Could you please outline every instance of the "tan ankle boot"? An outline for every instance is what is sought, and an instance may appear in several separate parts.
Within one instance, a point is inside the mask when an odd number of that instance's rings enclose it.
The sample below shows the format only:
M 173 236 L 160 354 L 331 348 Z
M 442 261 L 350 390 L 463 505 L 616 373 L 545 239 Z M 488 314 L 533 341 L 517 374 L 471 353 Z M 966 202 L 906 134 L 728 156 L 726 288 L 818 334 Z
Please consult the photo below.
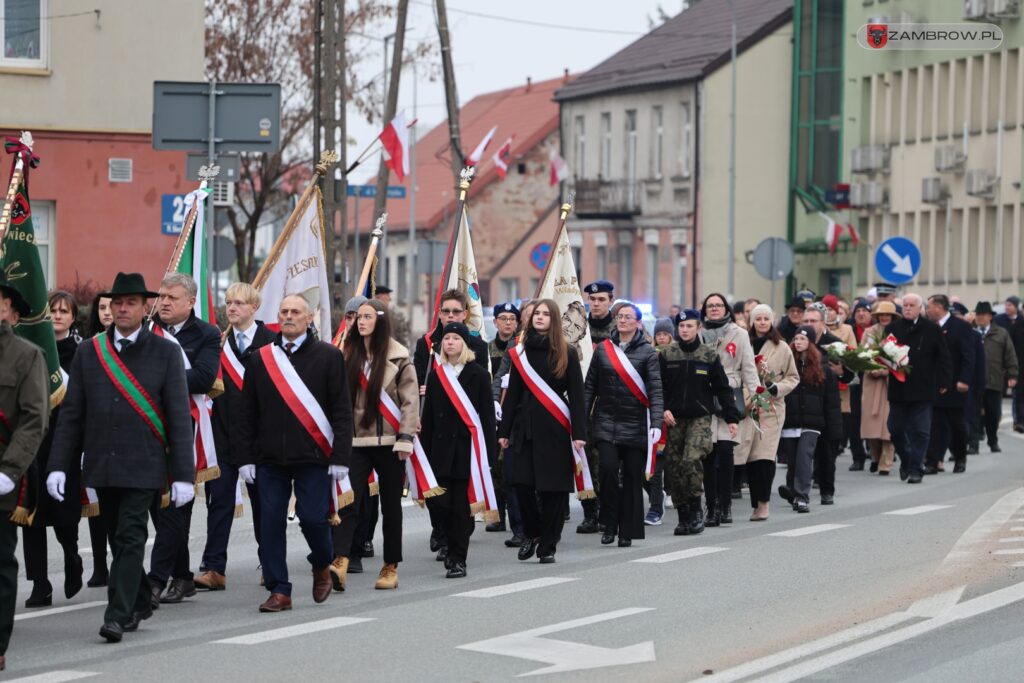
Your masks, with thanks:
M 397 564 L 385 563 L 380 571 L 378 579 L 375 585 L 375 589 L 396 589 L 398 584 Z
M 332 579 L 333 589 L 338 592 L 343 592 L 346 588 L 349 559 L 346 557 L 340 556 L 335 558 L 329 567 Z

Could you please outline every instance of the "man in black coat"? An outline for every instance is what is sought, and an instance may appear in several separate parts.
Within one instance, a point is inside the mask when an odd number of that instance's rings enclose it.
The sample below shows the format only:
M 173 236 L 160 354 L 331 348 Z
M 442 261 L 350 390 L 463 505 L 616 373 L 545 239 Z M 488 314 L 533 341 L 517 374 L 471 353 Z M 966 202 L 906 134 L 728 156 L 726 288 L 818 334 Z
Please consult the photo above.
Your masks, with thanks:
M 259 291 L 247 283 L 235 283 L 229 286 L 225 294 L 226 313 L 230 326 L 221 355 L 224 392 L 213 401 L 212 425 L 220 473 L 219 477 L 206 483 L 207 525 L 207 537 L 200 568 L 201 575 L 194 580 L 197 589 L 222 590 L 226 588 L 227 549 L 234 516 L 238 472 L 242 453 L 236 426 L 241 414 L 242 391 L 246 372 L 252 357 L 260 348 L 275 341 L 276 335 L 260 321 L 255 320 L 255 313 L 260 308 L 261 297 Z M 260 507 L 256 486 L 247 484 L 250 505 L 252 509 L 254 534 L 258 545 L 260 540 Z
M 1024 368 L 1024 315 L 1020 314 L 1021 298 L 1011 294 L 1004 302 L 1004 312 L 994 316 L 992 322 L 1004 328 L 1009 332 L 1018 360 L 1018 367 Z M 1013 419 L 1013 429 L 1017 432 L 1024 432 L 1024 421 L 1021 417 L 1021 402 L 1024 398 L 1024 384 L 1018 384 L 1013 390 L 1013 400 L 1011 404 Z
M 266 585 L 272 595 L 260 607 L 260 612 L 278 612 L 292 609 L 286 545 L 288 507 L 293 488 L 301 530 L 309 546 L 313 575 L 313 599 L 319 603 L 326 600 L 332 589 L 329 567 L 334 557 L 329 514 L 335 483 L 347 477 L 353 436 L 352 405 L 348 392 L 343 357 L 334 345 L 312 339 L 308 333 L 313 317 L 308 301 L 300 294 L 290 294 L 282 300 L 277 318 L 282 332 L 270 343 L 251 356 L 244 383 L 238 429 L 240 475 L 247 484 L 256 484 L 261 506 L 260 556 Z
M 96 489 L 102 515 L 109 530 L 113 557 L 109 575 L 108 604 L 100 634 L 110 642 L 120 642 L 124 632 L 137 630 L 140 621 L 151 616 L 151 589 L 143 568 L 149 509 L 171 480 L 170 497 L 176 507 L 187 505 L 194 497 L 195 468 L 186 379 L 180 347 L 148 331 L 142 324 L 147 299 L 157 296 L 146 289 L 142 275 L 118 273 L 111 291 L 102 295 L 111 297 L 115 325 L 80 347 L 72 363 L 68 391 L 63 402 L 50 457 L 47 490 L 58 501 L 66 495 L 79 496 L 79 491 L 65 491 L 68 470 L 82 465 L 82 485 Z
M 188 394 L 206 394 L 212 389 L 218 373 L 220 352 L 220 333 L 218 328 L 196 317 L 194 308 L 197 297 L 201 295 L 193 278 L 186 274 L 174 273 L 167 275 L 161 283 L 157 304 L 158 314 L 152 321 L 175 338 L 185 353 L 191 367 L 186 369 Z M 156 534 L 151 555 L 149 577 L 153 592 L 153 607 L 158 607 L 160 603 L 175 604 L 196 594 L 188 548 L 193 502 L 180 508 L 160 508 L 157 500 L 152 511 Z
M 921 483 L 924 472 L 924 459 L 930 439 L 933 406 L 941 395 L 948 392 L 952 377 L 949 351 L 938 326 L 923 315 L 923 300 L 918 294 L 906 294 L 903 299 L 903 315 L 886 328 L 886 333 L 894 336 L 899 344 L 909 347 L 909 370 L 903 383 L 890 376 L 888 386 L 890 409 L 888 425 L 896 451 L 899 456 L 901 479 L 913 484 Z
M 966 467 L 967 427 L 965 412 L 968 392 L 975 381 L 976 337 L 969 323 L 951 313 L 949 299 L 944 295 L 933 295 L 928 299 L 927 310 L 928 318 L 939 326 L 951 362 L 951 375 L 947 384 L 939 386 L 947 390 L 940 394 L 934 405 L 929 446 L 927 453 L 924 474 L 934 474 L 940 471 L 947 446 L 953 455 L 955 473 L 963 473 Z

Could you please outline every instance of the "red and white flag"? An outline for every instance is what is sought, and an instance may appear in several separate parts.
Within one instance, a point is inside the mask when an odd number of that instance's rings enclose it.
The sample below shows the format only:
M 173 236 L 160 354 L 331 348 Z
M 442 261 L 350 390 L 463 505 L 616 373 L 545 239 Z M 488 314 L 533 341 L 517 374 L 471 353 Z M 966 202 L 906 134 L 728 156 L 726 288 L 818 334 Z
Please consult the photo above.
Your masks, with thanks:
M 480 162 L 484 153 L 489 145 L 496 132 L 498 127 L 494 125 L 476 147 L 466 160 L 467 166 L 473 166 Z
M 819 214 L 827 223 L 825 235 L 825 242 L 828 248 L 829 252 L 834 254 L 838 246 L 841 233 L 841 227 L 832 219 L 823 213 L 819 212 Z
M 556 149 L 551 148 L 550 153 L 550 185 L 555 186 L 569 177 L 570 171 L 566 161 L 561 156 Z
M 380 135 L 380 139 L 383 147 L 385 159 L 385 166 L 395 173 L 399 183 L 403 182 L 406 175 L 410 174 L 409 157 L 409 145 L 408 132 L 405 120 L 404 112 L 397 115 L 388 125 Z
M 854 247 L 858 247 L 860 240 L 859 233 L 855 227 L 852 223 L 847 223 L 846 227 L 848 231 L 849 236 Z
M 507 174 L 508 166 L 510 159 L 511 145 L 516 134 L 512 134 L 502 145 L 492 158 L 494 163 L 497 168 L 500 179 L 504 180 Z

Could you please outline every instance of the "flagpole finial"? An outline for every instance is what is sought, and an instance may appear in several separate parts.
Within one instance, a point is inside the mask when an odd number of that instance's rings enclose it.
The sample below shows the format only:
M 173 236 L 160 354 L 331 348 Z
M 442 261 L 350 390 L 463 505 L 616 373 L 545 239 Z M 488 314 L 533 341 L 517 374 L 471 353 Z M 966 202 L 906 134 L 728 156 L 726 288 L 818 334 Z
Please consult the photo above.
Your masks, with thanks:
M 205 189 L 211 180 L 212 180 L 219 174 L 220 168 L 218 165 L 204 165 L 200 167 L 197 175 L 200 180 L 200 188 Z
M 566 202 L 562 204 L 561 219 L 563 221 L 565 221 L 568 215 L 572 212 L 574 205 L 575 192 L 570 192 L 567 197 Z
M 475 174 L 475 166 L 468 166 L 463 168 L 460 174 L 460 180 L 459 184 L 460 190 L 460 200 L 464 201 L 469 188 Z
M 319 163 L 315 166 L 315 171 L 319 176 L 325 176 L 330 167 L 338 161 L 339 157 L 337 153 L 333 150 L 327 150 L 322 152 Z
M 372 237 L 380 239 L 383 235 L 383 230 L 387 223 L 388 212 L 385 212 L 380 215 L 375 224 L 375 228 L 372 233 Z

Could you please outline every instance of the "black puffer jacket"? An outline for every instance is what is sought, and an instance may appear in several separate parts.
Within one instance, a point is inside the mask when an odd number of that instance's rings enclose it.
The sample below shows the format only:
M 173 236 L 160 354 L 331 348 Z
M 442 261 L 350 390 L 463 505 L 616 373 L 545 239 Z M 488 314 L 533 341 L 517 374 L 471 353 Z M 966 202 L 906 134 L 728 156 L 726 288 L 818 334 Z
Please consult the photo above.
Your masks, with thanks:
M 801 381 L 793 391 L 785 397 L 786 411 L 784 429 L 799 428 L 819 431 L 824 439 L 833 442 L 841 440 L 843 431 L 838 384 L 837 378 L 828 366 L 827 362 L 823 357 L 822 362 L 825 379 L 822 385 L 816 387 Z M 794 354 L 798 371 L 803 378 L 804 358 L 798 354 Z
M 661 429 L 664 419 L 664 408 L 660 365 L 657 353 L 640 331 L 623 351 L 645 384 L 650 407 L 646 409 L 620 378 L 614 367 L 604 342 L 598 344 L 593 355 L 585 383 L 584 398 L 587 414 L 592 416 L 591 443 L 605 441 L 615 444 L 635 446 L 646 442 L 648 426 Z M 612 333 L 611 343 L 618 344 L 618 331 Z

